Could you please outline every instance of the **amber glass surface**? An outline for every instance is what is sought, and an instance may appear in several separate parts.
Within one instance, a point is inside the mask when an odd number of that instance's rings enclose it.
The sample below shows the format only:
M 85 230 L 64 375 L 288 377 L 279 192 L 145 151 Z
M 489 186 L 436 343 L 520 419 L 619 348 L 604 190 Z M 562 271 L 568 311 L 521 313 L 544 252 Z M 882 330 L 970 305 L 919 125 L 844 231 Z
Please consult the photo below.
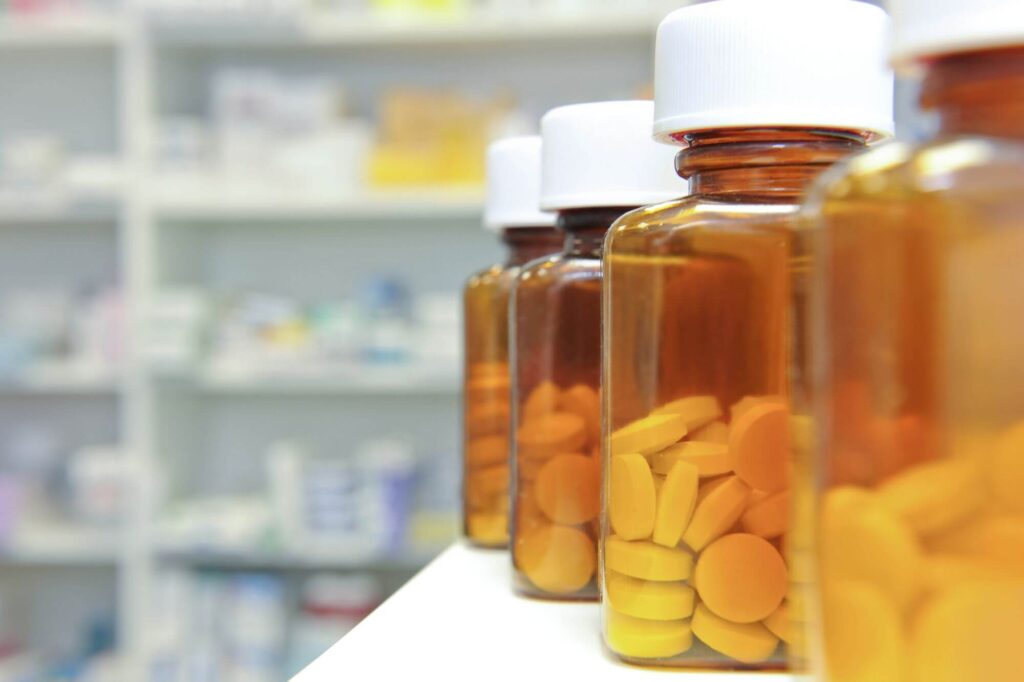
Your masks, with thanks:
M 931 64 L 923 89 L 923 103 L 938 112 L 942 130 L 936 140 L 916 148 L 894 143 L 865 153 L 830 171 L 809 197 L 809 214 L 820 229 L 820 253 L 812 329 L 824 351 L 815 362 L 821 432 L 817 506 L 818 532 L 820 587 L 815 593 L 824 618 L 824 638 L 815 649 L 820 675 L 829 682 L 1011 682 L 1024 679 L 1020 642 L 1024 615 L 1024 249 L 1024 53 L 1024 49 L 950 57 Z
M 510 382 L 508 343 L 508 304 L 512 283 L 523 264 L 559 250 L 565 238 L 557 229 L 548 227 L 516 227 L 503 231 L 503 240 L 508 248 L 508 259 L 504 264 L 495 265 L 472 276 L 464 288 L 465 359 L 464 383 L 463 500 L 464 535 L 474 544 L 490 547 L 506 547 L 508 542 L 509 474 Z
M 680 141 L 686 146 L 677 158 L 677 170 L 691 181 L 691 197 L 627 214 L 609 232 L 606 250 L 604 408 L 605 492 L 602 557 L 604 635 L 608 647 L 623 659 L 644 665 L 736 669 L 776 669 L 786 666 L 786 643 L 793 640 L 788 614 L 790 581 L 806 579 L 786 559 L 794 448 L 803 447 L 803 437 L 790 426 L 806 430 L 807 355 L 801 336 L 792 332 L 806 314 L 809 246 L 797 217 L 805 185 L 831 163 L 862 147 L 863 137 L 852 133 L 792 130 L 706 132 Z
M 592 600 L 597 598 L 596 575 L 600 480 L 600 349 L 602 273 L 601 256 L 604 237 L 614 220 L 633 207 L 581 209 L 561 212 L 558 225 L 566 235 L 562 253 L 527 265 L 518 277 L 513 297 L 515 466 L 512 537 L 515 589 L 523 595 L 566 600 Z

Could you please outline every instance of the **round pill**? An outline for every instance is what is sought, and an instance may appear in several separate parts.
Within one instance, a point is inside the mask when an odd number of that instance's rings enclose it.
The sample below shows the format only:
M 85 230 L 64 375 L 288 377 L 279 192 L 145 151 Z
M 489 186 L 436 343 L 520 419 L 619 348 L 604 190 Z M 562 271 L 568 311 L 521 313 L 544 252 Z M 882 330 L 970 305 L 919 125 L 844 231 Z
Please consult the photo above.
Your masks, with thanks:
M 508 520 L 506 515 L 501 513 L 475 512 L 468 514 L 466 518 L 467 532 L 468 536 L 478 542 L 485 544 L 502 544 L 508 541 Z
M 722 476 L 701 480 L 698 491 L 697 504 L 699 505 L 709 494 L 729 480 L 736 477 L 732 475 L 724 475 Z
M 604 548 L 606 568 L 632 577 L 656 581 L 672 581 L 685 580 L 691 576 L 693 565 L 693 556 L 683 549 L 671 549 L 645 541 L 629 542 L 613 535 L 606 539 Z
M 1017 566 L 1024 566 L 1024 514 L 1019 515 L 1004 515 L 982 516 L 959 527 L 927 539 L 928 547 L 931 551 L 987 557 Z
M 509 453 L 509 439 L 503 435 L 488 436 L 472 439 L 466 444 L 466 457 L 468 465 L 474 468 L 503 463 L 507 461 Z
M 816 428 L 813 418 L 808 415 L 792 415 L 790 418 L 790 429 L 793 451 L 802 455 L 808 455 L 813 452 L 816 440 Z
M 471 406 L 484 402 L 493 401 L 508 402 L 510 386 L 510 378 L 506 368 L 506 372 L 496 372 L 492 374 L 472 374 L 465 386 L 467 404 Z
M 510 421 L 510 413 L 508 403 L 501 401 L 488 401 L 472 406 L 466 416 L 466 429 L 471 438 L 493 435 L 500 435 L 508 432 Z
M 1024 421 L 1002 435 L 997 443 L 988 465 L 988 481 L 995 500 L 1004 510 L 1019 513 L 1024 512 Z
M 785 602 L 765 618 L 762 622 L 768 630 L 782 641 L 788 642 L 792 639 L 791 632 L 796 626 L 791 623 L 788 611 L 788 606 Z
M 703 603 L 718 616 L 737 623 L 750 623 L 763 620 L 779 607 L 786 593 L 788 579 L 786 565 L 776 548 L 762 538 L 751 534 L 737 533 L 724 536 L 708 545 L 698 558 L 694 571 L 694 585 Z
M 688 439 L 692 441 L 697 441 L 724 444 L 728 444 L 729 433 L 729 429 L 728 425 L 721 421 L 714 421 L 688 434 Z
M 689 523 L 696 505 L 699 477 L 697 466 L 685 461 L 679 461 L 672 467 L 657 495 L 657 511 L 652 536 L 653 542 L 668 547 L 676 547 L 684 531 Z
M 479 377 L 499 375 L 497 376 L 508 376 L 509 371 L 509 367 L 506 362 L 498 361 L 485 361 L 472 363 L 469 367 L 469 376 L 474 378 Z
M 677 620 L 690 617 L 693 613 L 695 592 L 692 587 L 680 582 L 660 582 L 638 579 L 610 570 L 606 575 L 606 598 L 611 607 L 620 613 L 649 620 Z
M 675 463 L 679 461 L 688 462 L 696 466 L 701 477 L 710 477 L 730 473 L 732 469 L 727 445 L 717 443 L 688 440 L 670 446 L 652 456 L 652 467 L 655 473 L 666 475 Z
M 613 609 L 605 609 L 605 637 L 608 647 L 623 657 L 650 659 L 673 657 L 686 651 L 692 646 L 692 634 L 689 620 L 657 621 L 637 618 L 617 612 Z
M 919 534 L 930 535 L 956 526 L 976 514 L 985 503 L 988 492 L 983 484 L 980 463 L 972 457 L 941 460 L 908 468 L 883 483 L 875 490 L 878 504 L 902 519 Z M 1024 462 L 1024 451 L 1019 455 Z
M 517 565 L 532 583 L 543 591 L 555 594 L 570 594 L 578 591 L 587 585 L 594 573 L 596 562 L 596 550 L 593 542 L 587 534 L 575 528 L 556 525 L 541 525 L 520 536 L 516 544 Z
M 700 551 L 712 541 L 729 531 L 739 519 L 745 508 L 751 491 L 749 487 L 736 476 L 727 479 L 708 494 L 702 501 L 698 502 L 689 525 L 683 535 L 683 542 L 696 551 Z
M 693 634 L 707 646 L 724 655 L 743 663 L 752 664 L 764 661 L 772 656 L 778 646 L 778 638 L 760 623 L 733 623 L 721 618 L 713 613 L 703 604 L 697 604 L 692 620 Z
M 578 415 L 561 412 L 553 412 L 528 420 L 519 427 L 517 435 L 517 451 L 520 456 L 532 458 L 548 458 L 556 454 L 580 452 L 586 441 L 585 423 Z
M 534 488 L 535 496 L 539 507 L 550 520 L 560 524 L 573 525 L 585 523 L 598 515 L 600 503 L 600 465 L 593 459 L 585 455 L 569 454 L 556 456 L 545 462 L 537 475 Z
M 942 590 L 949 586 L 972 583 L 992 584 L 1008 581 L 1021 581 L 1024 577 L 1024 565 L 1013 566 L 988 557 L 968 557 L 944 554 L 929 554 L 926 560 L 924 580 L 928 588 L 934 590 Z
M 532 529 L 546 524 L 547 522 L 537 503 L 531 487 L 526 489 L 521 489 L 516 498 L 515 517 L 515 535 L 519 538 Z
M 534 481 L 542 468 L 547 461 L 546 459 L 533 459 L 525 457 L 520 457 L 517 462 L 516 472 L 519 481 Z
M 785 405 L 786 401 L 782 396 L 776 395 L 763 395 L 759 396 L 746 396 L 735 403 L 730 408 L 731 421 L 735 422 L 745 412 L 751 408 L 760 405 L 771 403 Z
M 494 498 L 507 493 L 509 482 L 509 467 L 505 465 L 498 465 L 476 470 L 468 475 L 466 490 L 468 500 L 473 508 L 487 507 Z
M 731 461 L 731 468 L 742 480 L 753 488 L 771 493 L 785 489 L 790 484 L 791 446 L 788 409 L 782 403 L 768 402 L 753 406 L 746 410 L 732 423 L 728 448 Z
M 648 538 L 653 531 L 656 513 L 656 494 L 652 474 L 646 459 L 642 455 L 634 453 L 612 456 L 610 470 L 608 512 L 611 525 L 615 533 L 624 540 L 638 540 Z
M 755 535 L 765 538 L 772 538 L 780 536 L 787 530 L 789 523 L 791 499 L 790 491 L 786 490 L 766 497 L 749 505 L 741 518 L 741 523 L 744 530 Z
M 610 446 L 613 454 L 636 453 L 647 455 L 658 451 L 678 441 L 686 435 L 686 421 L 684 416 L 672 413 L 647 416 L 613 432 L 610 439 Z
M 722 412 L 720 404 L 715 396 L 707 395 L 701 395 L 681 398 L 666 404 L 654 410 L 651 414 L 680 414 L 684 419 L 687 430 L 692 431 L 705 425 L 721 416 Z
M 586 424 L 588 443 L 594 444 L 599 443 L 601 435 L 601 429 L 600 406 L 597 391 L 584 384 L 576 384 L 562 392 L 560 397 L 559 408 L 564 411 L 580 416 Z
M 901 609 L 910 604 L 919 593 L 924 568 L 922 551 L 917 539 L 904 522 L 877 504 L 869 497 L 858 503 L 852 499 L 844 502 L 826 497 L 823 508 L 820 537 L 820 555 L 823 574 L 833 578 L 865 582 L 880 589 L 887 598 Z
M 524 421 L 539 418 L 556 411 L 561 394 L 559 387 L 553 381 L 543 381 L 534 388 L 523 403 L 520 419 Z
M 934 682 L 962 682 L 966 680 L 990 682 L 1020 682 L 1022 670 L 1019 650 L 1021 625 L 1024 621 L 1024 584 L 1019 582 L 997 585 L 981 583 L 950 585 L 926 604 L 917 618 L 912 645 L 915 680 Z
M 877 588 L 861 581 L 831 581 L 823 587 L 823 604 L 825 647 L 829 680 L 836 682 L 901 682 L 906 679 L 903 638 L 899 615 L 894 607 Z

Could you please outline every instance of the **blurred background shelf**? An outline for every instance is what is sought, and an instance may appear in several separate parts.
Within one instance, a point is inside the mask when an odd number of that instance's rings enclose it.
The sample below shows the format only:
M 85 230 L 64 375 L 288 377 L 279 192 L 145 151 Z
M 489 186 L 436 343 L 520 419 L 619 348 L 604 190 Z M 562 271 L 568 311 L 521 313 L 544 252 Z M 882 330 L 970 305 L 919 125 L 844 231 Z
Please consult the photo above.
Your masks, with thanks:
M 121 378 L 118 373 L 108 369 L 80 368 L 64 363 L 52 363 L 33 367 L 10 376 L 0 376 L 0 395 L 38 395 L 42 396 L 59 395 L 111 395 L 121 391 Z
M 356 367 L 347 369 L 309 367 L 300 369 L 236 372 L 211 368 L 199 373 L 198 386 L 208 393 L 249 395 L 270 394 L 330 394 L 360 396 L 371 395 L 420 395 L 428 397 L 456 395 L 460 389 L 461 376 L 455 371 L 437 371 L 425 366 L 402 367 Z
M 119 14 L 81 13 L 61 15 L 46 13 L 36 16 L 0 16 L 0 49 L 36 48 L 40 49 L 83 48 L 96 47 L 115 48 L 125 32 L 125 22 Z
M 0 226 L 20 226 L 59 223 L 77 224 L 82 223 L 102 223 L 118 221 L 121 205 L 116 198 L 89 200 L 56 197 L 52 199 L 28 200 L 10 200 L 0 196 Z
M 114 566 L 118 563 L 121 538 L 117 532 L 112 530 L 99 530 L 82 526 L 65 525 L 33 528 L 17 533 L 7 542 L 0 546 L 0 566 Z
M 584 14 L 570 10 L 510 11 L 471 11 L 462 16 L 373 16 L 363 12 L 336 12 L 320 10 L 282 12 L 273 18 L 235 14 L 211 15 L 198 12 L 191 16 L 185 12 L 177 15 L 155 14 L 151 19 L 155 37 L 159 44 L 166 47 L 294 47 L 298 46 L 343 48 L 350 47 L 396 48 L 438 46 L 490 46 L 503 43 L 571 42 L 602 39 L 641 38 L 650 33 L 663 14 L 646 8 L 618 9 L 602 9 Z
M 396 556 L 360 556 L 351 554 L 314 552 L 304 553 L 299 552 L 243 551 L 229 552 L 197 549 L 189 550 L 163 549 L 160 553 L 161 560 L 174 564 L 204 569 L 262 571 L 328 571 L 415 572 L 445 548 L 440 546 L 432 549 Z
M 330 221 L 336 224 L 367 221 L 452 219 L 466 221 L 479 218 L 483 209 L 483 197 L 478 189 L 446 189 L 411 191 L 367 191 L 347 197 L 337 195 L 318 195 L 301 192 L 282 192 L 279 188 L 257 187 L 217 188 L 216 184 L 202 191 L 191 182 L 193 190 L 166 186 L 159 192 L 155 201 L 155 211 L 160 219 L 183 222 L 260 221 L 291 220 L 314 221 Z

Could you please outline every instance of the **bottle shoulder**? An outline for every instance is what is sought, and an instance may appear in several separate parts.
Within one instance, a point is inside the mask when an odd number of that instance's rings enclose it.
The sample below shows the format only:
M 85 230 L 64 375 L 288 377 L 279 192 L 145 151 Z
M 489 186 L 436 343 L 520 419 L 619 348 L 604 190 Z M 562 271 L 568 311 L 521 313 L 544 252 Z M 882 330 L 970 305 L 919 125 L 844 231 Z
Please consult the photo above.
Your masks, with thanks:
M 1016 201 L 1024 186 L 1024 143 L 984 137 L 957 136 L 940 138 L 920 144 L 892 141 L 872 148 L 843 160 L 827 171 L 813 185 L 808 195 L 808 206 L 814 208 L 822 203 L 831 201 L 848 202 L 852 200 L 903 201 L 966 198 L 974 198 L 990 201 L 1002 195 L 1008 200 Z
M 520 289 L 541 287 L 545 288 L 592 277 L 601 277 L 601 260 L 597 258 L 579 258 L 560 253 L 538 259 L 523 266 L 519 271 L 515 279 L 515 288 Z
M 510 269 L 500 264 L 495 264 L 478 271 L 472 274 L 466 281 L 464 288 L 465 291 L 470 291 L 476 289 L 497 286 L 506 277 Z
M 613 225 L 606 243 L 606 250 L 611 253 L 627 245 L 635 245 L 639 239 L 648 242 L 664 239 L 666 244 L 677 238 L 685 239 L 688 234 L 711 232 L 721 235 L 763 234 L 767 232 L 788 232 L 795 229 L 800 206 L 798 202 L 790 199 L 769 201 L 747 196 L 726 197 L 691 196 L 636 210 L 625 215 Z

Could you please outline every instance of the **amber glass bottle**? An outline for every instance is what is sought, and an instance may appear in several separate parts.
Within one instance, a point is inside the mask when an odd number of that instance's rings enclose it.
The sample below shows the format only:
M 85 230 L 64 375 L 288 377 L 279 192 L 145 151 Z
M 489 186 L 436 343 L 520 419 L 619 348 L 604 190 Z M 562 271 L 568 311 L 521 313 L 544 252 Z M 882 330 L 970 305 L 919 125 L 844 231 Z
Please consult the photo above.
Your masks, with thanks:
M 602 560 L 604 635 L 609 649 L 631 663 L 677 667 L 779 669 L 786 666 L 786 644 L 793 641 L 788 614 L 790 584 L 807 580 L 787 557 L 794 451 L 805 439 L 790 426 L 806 408 L 807 349 L 793 330 L 807 313 L 808 239 L 799 226 L 799 205 L 807 184 L 825 169 L 891 128 L 891 78 L 880 68 L 886 16 L 876 8 L 843 0 L 772 2 L 725 0 L 677 10 L 658 29 L 655 134 L 682 147 L 675 169 L 691 182 L 691 197 L 623 215 L 607 235 L 604 266 L 604 392 L 605 510 Z M 813 62 L 793 56 L 815 54 Z
M 529 596 L 568 600 L 595 599 L 601 464 L 600 448 L 600 341 L 602 286 L 601 255 L 604 236 L 616 218 L 641 204 L 684 194 L 687 185 L 670 171 L 671 151 L 649 139 L 652 103 L 635 101 L 576 105 L 553 110 L 543 118 L 544 158 L 542 173 L 542 206 L 558 212 L 558 225 L 566 237 L 561 254 L 530 263 L 518 276 L 513 295 L 512 318 L 515 451 L 512 541 L 516 591 Z
M 815 363 L 821 431 L 817 512 L 824 642 L 818 673 L 829 682 L 1013 682 L 1024 678 L 1019 642 L 1024 615 L 1024 308 L 1021 267 L 1024 262 L 1024 12 L 1016 0 L 929 2 L 894 2 L 896 63 L 924 65 L 921 105 L 936 114 L 939 125 L 935 139 L 918 146 L 896 144 L 879 147 L 829 172 L 808 199 L 809 214 L 821 233 L 812 329 L 824 351 Z
M 472 544 L 488 547 L 504 547 L 508 544 L 510 409 L 510 382 L 508 340 L 509 297 L 513 281 L 525 263 L 558 251 L 562 247 L 563 236 L 553 225 L 555 216 L 539 210 L 540 137 L 509 138 L 492 144 L 488 151 L 488 197 L 484 223 L 489 229 L 499 232 L 507 248 L 507 260 L 471 276 L 464 289 L 465 354 L 464 390 L 463 503 L 464 534 Z

